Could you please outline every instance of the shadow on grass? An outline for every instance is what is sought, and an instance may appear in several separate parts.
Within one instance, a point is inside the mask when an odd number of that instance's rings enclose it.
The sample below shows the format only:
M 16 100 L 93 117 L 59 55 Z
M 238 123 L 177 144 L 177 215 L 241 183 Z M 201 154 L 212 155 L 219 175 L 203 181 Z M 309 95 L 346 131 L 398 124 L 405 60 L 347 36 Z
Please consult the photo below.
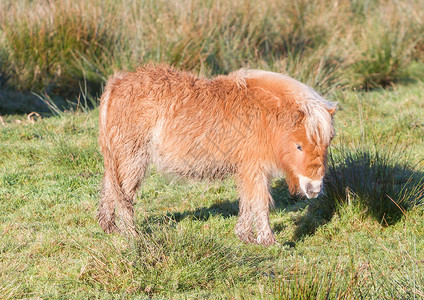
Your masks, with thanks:
M 64 111 L 83 110 L 91 110 L 98 106 L 97 99 L 99 93 L 90 93 L 85 87 L 81 87 L 79 91 L 71 95 L 65 96 L 66 97 L 56 95 L 51 97 L 42 93 L 34 94 L 30 92 L 23 92 L 7 89 L 2 89 L 0 86 L 0 115 L 5 115 L 28 114 L 32 112 L 37 112 L 43 117 L 47 117 L 63 113 Z
M 27 114 L 32 112 L 45 113 L 49 112 L 48 106 L 38 99 L 35 95 L 14 91 L 0 89 L 0 115 L 21 114 Z
M 299 240 L 308 235 L 314 234 L 317 228 L 330 221 L 333 215 L 340 212 L 341 208 L 346 205 L 357 205 L 369 216 L 384 226 L 389 226 L 398 222 L 410 208 L 424 203 L 424 172 L 409 164 L 403 154 L 398 154 L 393 149 L 383 150 L 356 150 L 350 151 L 342 150 L 337 156 L 330 153 L 329 158 L 329 167 L 325 181 L 325 194 L 317 199 L 308 201 L 309 205 L 306 212 L 298 221 L 294 236 L 294 240 Z
M 211 217 L 219 215 L 224 218 L 230 218 L 238 215 L 238 211 L 239 201 L 237 200 L 222 199 L 207 207 L 201 207 L 194 210 L 186 210 L 181 212 L 167 213 L 163 215 L 151 216 L 148 221 L 155 222 L 163 222 L 164 218 L 175 222 L 179 222 L 186 218 L 192 218 L 201 221 L 207 221 Z M 275 182 L 276 183 L 272 186 L 271 193 L 275 203 L 274 210 L 282 210 L 295 203 L 300 199 L 298 197 L 290 196 L 285 181 L 282 179 Z
M 400 220 L 407 210 L 416 205 L 424 203 L 424 172 L 410 165 L 400 156 L 391 151 L 382 152 L 374 150 L 356 150 L 342 151 L 336 156 L 329 153 L 329 167 L 325 181 L 325 194 L 316 199 L 306 200 L 296 196 L 290 196 L 284 179 L 277 181 L 272 188 L 271 193 L 275 201 L 275 210 L 295 211 L 301 209 L 307 209 L 295 221 L 296 227 L 293 238 L 294 242 L 289 242 L 290 246 L 294 246 L 296 241 L 300 240 L 309 235 L 313 235 L 318 228 L 331 220 L 335 213 L 340 213 L 341 208 L 348 204 L 358 205 L 364 213 L 385 226 L 391 226 Z M 177 223 L 186 218 L 192 218 L 202 221 L 207 221 L 210 217 L 219 215 L 225 218 L 237 216 L 238 212 L 238 201 L 233 201 L 226 199 L 207 207 L 150 217 L 146 223 Z M 275 224 L 274 229 L 276 233 L 285 230 L 284 224 Z
M 148 218 L 147 222 L 154 222 L 152 223 L 160 222 L 162 223 L 170 221 L 171 222 L 179 222 L 187 218 L 192 218 L 201 221 L 207 221 L 211 217 L 219 215 L 225 218 L 233 217 L 238 215 L 238 201 L 223 200 L 218 203 L 215 203 L 208 207 L 202 207 L 195 210 L 187 210 L 182 212 L 168 213 L 164 215 L 157 216 L 153 216 Z

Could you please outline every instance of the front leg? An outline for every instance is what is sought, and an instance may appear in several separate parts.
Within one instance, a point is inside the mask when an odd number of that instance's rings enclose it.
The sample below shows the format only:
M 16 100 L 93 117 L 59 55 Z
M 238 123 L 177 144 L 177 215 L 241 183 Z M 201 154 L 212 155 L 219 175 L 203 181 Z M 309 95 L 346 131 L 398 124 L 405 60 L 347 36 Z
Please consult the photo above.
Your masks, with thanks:
M 269 200 L 268 203 L 259 204 L 255 213 L 255 219 L 254 221 L 257 232 L 257 243 L 266 246 L 268 246 L 276 243 L 276 240 L 272 230 L 269 223 Z
M 239 209 L 238 220 L 235 228 L 235 232 L 239 239 L 245 242 L 250 243 L 256 243 L 256 238 L 253 231 L 253 221 L 254 215 L 250 203 L 247 198 L 241 195 L 239 202 Z
M 276 243 L 274 235 L 269 224 L 269 210 L 272 202 L 272 198 L 269 192 L 269 182 L 268 177 L 264 174 L 255 173 L 257 175 L 252 178 L 247 178 L 244 176 L 239 176 L 240 205 L 239 212 L 239 219 L 236 226 L 236 233 L 241 240 L 252 243 L 256 243 L 268 246 Z M 254 237 L 252 225 L 256 228 L 257 238 Z

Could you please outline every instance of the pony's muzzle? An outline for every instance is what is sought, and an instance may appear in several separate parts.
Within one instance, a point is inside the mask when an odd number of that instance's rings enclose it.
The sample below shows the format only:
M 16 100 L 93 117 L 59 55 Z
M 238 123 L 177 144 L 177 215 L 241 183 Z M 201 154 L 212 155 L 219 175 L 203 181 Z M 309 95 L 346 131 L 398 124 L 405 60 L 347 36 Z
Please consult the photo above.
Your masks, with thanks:
M 299 176 L 299 184 L 300 190 L 304 196 L 305 196 L 309 199 L 318 197 L 322 190 L 323 184 L 323 180 L 313 180 L 307 177 L 300 175 Z

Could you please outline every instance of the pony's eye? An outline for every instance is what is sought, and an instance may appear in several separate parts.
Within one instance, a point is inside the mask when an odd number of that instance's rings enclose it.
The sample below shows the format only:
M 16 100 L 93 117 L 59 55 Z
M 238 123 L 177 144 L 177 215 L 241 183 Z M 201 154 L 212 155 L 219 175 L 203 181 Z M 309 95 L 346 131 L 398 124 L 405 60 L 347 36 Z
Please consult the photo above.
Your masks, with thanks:
M 302 151 L 302 147 L 299 145 L 297 145 L 297 149 L 300 151 Z

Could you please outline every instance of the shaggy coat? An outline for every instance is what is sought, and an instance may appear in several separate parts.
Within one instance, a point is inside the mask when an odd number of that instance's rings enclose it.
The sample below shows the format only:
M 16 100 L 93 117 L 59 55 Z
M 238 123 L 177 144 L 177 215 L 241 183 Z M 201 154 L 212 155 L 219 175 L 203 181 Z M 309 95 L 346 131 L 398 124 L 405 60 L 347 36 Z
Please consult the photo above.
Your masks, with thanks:
M 149 165 L 155 165 L 158 170 L 196 178 L 221 178 L 229 174 L 235 174 L 240 197 L 239 206 L 239 217 L 236 227 L 236 233 L 242 241 L 269 245 L 276 242 L 269 224 L 269 209 L 273 202 L 269 190 L 269 184 L 272 176 L 285 174 L 290 191 L 302 194 L 309 198 L 315 197 L 321 192 L 326 160 L 327 149 L 334 134 L 332 119 L 336 109 L 335 105 L 325 100 L 311 88 L 285 75 L 263 71 L 242 69 L 226 76 L 219 76 L 211 80 L 200 78 L 188 73 L 177 71 L 167 66 L 146 66 L 134 72 L 116 74 L 109 79 L 101 99 L 100 112 L 100 146 L 104 158 L 105 170 L 98 216 L 100 226 L 107 232 L 119 231 L 115 221 L 115 207 L 120 214 L 121 230 L 136 235 L 133 218 L 133 200 Z

